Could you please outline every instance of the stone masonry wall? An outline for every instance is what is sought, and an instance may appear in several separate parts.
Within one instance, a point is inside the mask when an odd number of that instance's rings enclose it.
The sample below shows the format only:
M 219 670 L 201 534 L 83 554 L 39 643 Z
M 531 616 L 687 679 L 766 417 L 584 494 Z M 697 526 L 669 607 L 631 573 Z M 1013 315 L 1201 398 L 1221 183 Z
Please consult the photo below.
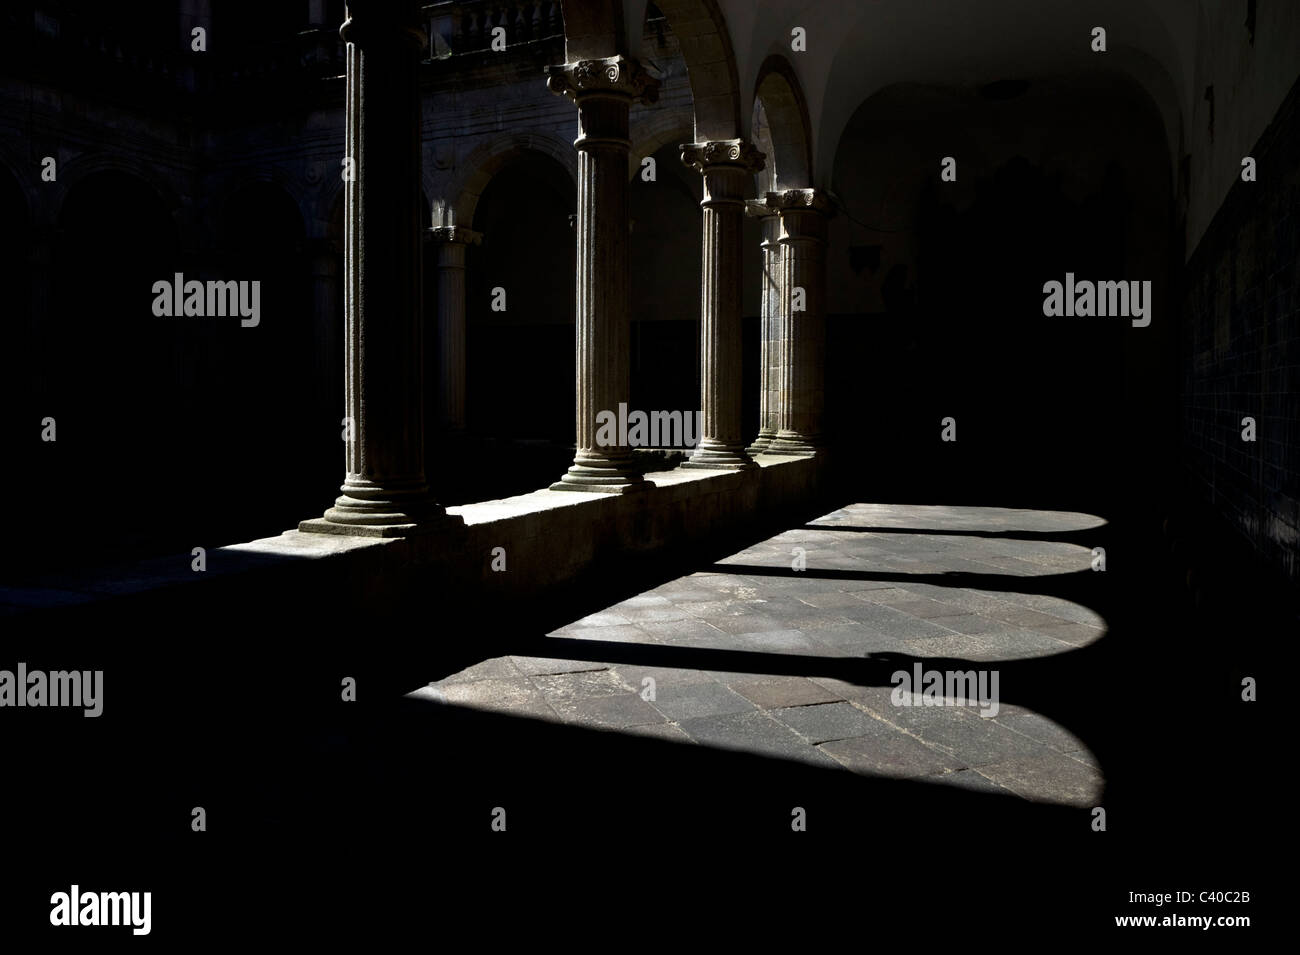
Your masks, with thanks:
M 1298 83 L 1250 153 L 1259 166 L 1257 182 L 1237 181 L 1188 262 L 1185 277 L 1185 303 L 1181 335 L 1183 379 L 1182 462 L 1192 494 L 1250 542 L 1258 554 L 1293 586 L 1300 582 L 1300 218 L 1300 87 Z M 1256 419 L 1256 441 L 1243 440 L 1243 417 Z

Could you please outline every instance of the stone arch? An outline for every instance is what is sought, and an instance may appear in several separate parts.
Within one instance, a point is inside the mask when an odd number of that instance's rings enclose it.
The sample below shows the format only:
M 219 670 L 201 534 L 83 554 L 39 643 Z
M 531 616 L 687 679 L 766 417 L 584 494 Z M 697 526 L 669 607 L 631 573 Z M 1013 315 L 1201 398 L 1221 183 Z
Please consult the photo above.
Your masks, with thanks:
M 990 0 L 977 10 L 959 0 L 943 0 L 927 7 L 901 7 L 892 32 L 882 32 L 870 5 L 859 5 L 835 37 L 828 55 L 815 61 L 821 74 L 810 73 L 805 61 L 799 64 L 813 119 L 817 181 L 829 182 L 839 142 L 858 104 L 906 76 L 909 82 L 975 88 L 996 81 L 1013 79 L 1040 80 L 1067 74 L 1122 73 L 1136 80 L 1159 109 L 1171 168 L 1177 170 L 1182 131 L 1194 105 L 1190 83 L 1190 64 L 1182 50 L 1194 48 L 1196 5 L 1170 0 L 1101 0 L 1087 7 L 1064 0 L 1041 0 L 1029 17 L 1012 0 Z M 1099 60 L 1088 45 L 1074 42 L 1078 36 L 1087 36 L 1095 23 L 1105 23 L 1111 35 L 1125 37 Z M 936 18 L 951 23 L 942 40 L 928 43 L 899 42 L 898 38 L 926 36 Z M 965 49 L 970 59 L 952 57 L 954 47 Z
M 808 110 L 798 79 L 785 56 L 773 55 L 767 58 L 760 68 L 754 94 L 754 137 L 756 144 L 768 154 L 764 169 L 756 175 L 760 192 L 809 187 L 813 185 L 812 176 L 811 129 Z
M 186 245 L 196 244 L 195 228 L 181 189 L 174 185 L 167 175 L 152 165 L 124 156 L 96 152 L 83 154 L 59 163 L 57 182 L 48 184 L 53 187 L 49 205 L 51 221 L 58 222 L 63 216 L 67 200 L 77 187 L 94 176 L 105 173 L 119 173 L 145 184 L 162 203 L 176 228 L 181 242 Z
M 666 145 L 684 143 L 692 134 L 690 121 L 676 112 L 664 112 L 650 114 L 647 120 L 632 129 L 632 144 L 629 156 L 629 178 L 635 178 L 639 172 L 642 160 L 655 154 Z
M 17 166 L 9 161 L 6 155 L 0 153 L 0 189 L 12 188 L 13 198 L 21 202 L 10 203 L 16 208 L 9 210 L 10 215 L 16 214 L 21 208 L 21 219 L 15 223 L 11 222 L 9 225 L 11 232 L 14 227 L 25 233 L 34 227 L 36 205 L 29 178 L 20 176 L 16 172 Z M 35 177 L 39 183 L 39 165 Z
M 181 235 L 173 209 L 152 183 L 125 163 L 107 162 L 92 171 L 87 162 L 70 169 L 56 220 L 49 305 L 34 328 L 29 355 L 40 413 L 57 420 L 60 456 L 49 460 L 50 470 L 32 476 L 55 499 L 84 494 L 85 476 L 93 474 L 96 492 L 114 503 L 104 514 L 103 546 L 110 548 L 158 532 L 139 527 L 139 515 L 155 505 L 171 515 L 195 499 L 188 478 L 193 472 L 183 454 L 195 431 L 185 413 L 187 402 L 196 389 L 183 373 L 184 338 L 195 327 L 153 314 L 154 284 L 184 270 Z M 139 474 L 150 474 L 150 481 L 140 482 Z
M 59 196 L 59 215 L 68 195 L 80 184 L 94 175 L 105 172 L 119 172 L 141 181 L 151 188 L 173 216 L 183 205 L 181 193 L 164 174 L 149 164 L 135 161 L 129 158 L 105 153 L 86 153 L 60 163 L 56 185 Z
M 687 69 L 694 107 L 694 134 L 696 141 L 736 138 L 741 133 L 738 68 L 726 20 L 717 0 L 654 0 L 654 4 L 665 17 L 679 44 Z M 644 22 L 647 0 L 632 0 L 642 15 L 635 20 L 638 26 Z
M 728 139 L 738 136 L 741 130 L 738 69 L 727 24 L 718 0 L 655 0 L 655 6 L 663 14 L 679 43 L 686 66 L 694 104 L 694 135 L 696 140 Z M 637 51 L 650 0 L 613 0 L 609 2 L 568 0 L 564 4 L 567 61 L 604 57 Z
M 251 522 L 267 521 L 329 494 L 337 480 L 332 439 L 337 436 L 335 402 L 320 402 L 338 375 L 336 369 L 323 372 L 313 358 L 324 339 L 315 308 L 316 283 L 313 268 L 304 203 L 282 170 L 259 175 L 240 175 L 220 191 L 221 199 L 212 208 L 214 245 L 209 278 L 259 284 L 259 325 L 248 328 L 212 325 L 219 335 L 205 345 L 207 355 L 220 358 L 220 366 L 211 371 L 211 393 L 223 395 L 220 407 L 208 402 L 194 411 L 205 420 L 204 433 L 215 437 L 217 444 L 239 441 L 251 458 L 282 478 L 273 489 L 263 489 L 255 500 L 243 501 L 242 516 Z
M 443 221 L 435 224 L 468 226 L 472 223 L 480 195 L 496 173 L 518 159 L 540 154 L 553 160 L 563 168 L 577 191 L 576 153 L 571 144 L 555 136 L 538 132 L 533 132 L 490 140 L 473 149 L 457 166 L 457 171 L 445 190 Z
M 472 216 L 458 219 L 456 224 L 482 234 L 482 242 L 466 248 L 465 299 L 466 335 L 465 406 L 467 426 L 472 433 L 504 439 L 538 439 L 563 443 L 572 438 L 576 239 L 572 224 L 577 190 L 569 176 L 547 155 L 534 150 L 516 150 L 504 155 L 478 197 Z M 521 404 L 518 395 L 529 394 L 529 401 Z
M 11 421 L 38 422 L 43 418 L 33 384 L 33 321 L 29 318 L 34 274 L 29 263 L 33 252 L 30 199 L 6 163 L 0 158 L 0 287 L 4 290 L 6 306 L 4 325 L 6 347 L 0 350 L 0 398 Z M 30 479 L 24 458 L 29 451 L 15 453 L 12 466 L 4 469 L 4 476 L 0 478 L 0 493 L 8 492 L 13 500 L 20 491 L 20 485 Z M 21 442 L 24 448 L 32 449 L 31 443 Z
M 221 241 L 232 240 L 247 227 L 236 221 L 243 211 L 243 206 L 254 204 L 251 198 L 260 200 L 259 212 L 264 216 L 277 218 L 286 234 L 292 233 L 300 243 L 306 234 L 306 216 L 298 199 L 279 177 L 271 175 L 260 175 L 240 178 L 223 189 L 216 207 L 220 220 L 215 231 Z
M 337 157 L 332 157 L 322 163 L 325 171 L 316 184 L 309 183 L 309 205 L 310 213 L 307 217 L 309 236 L 314 238 L 329 237 L 335 208 L 341 209 L 344 199 L 344 193 L 340 162 Z
M 1067 325 L 1043 321 L 1044 281 L 1067 274 L 1147 278 L 1155 302 L 1173 286 L 1169 264 L 1181 249 L 1172 235 L 1172 193 L 1159 113 L 1134 82 L 1122 76 L 1088 74 L 969 88 L 900 82 L 874 94 L 853 113 L 825 184 L 836 193 L 838 208 L 828 260 L 831 314 L 889 316 L 883 323 L 840 323 L 842 347 L 828 355 L 828 417 L 842 429 L 859 421 L 848 409 L 873 409 L 885 397 L 906 393 L 920 420 L 940 420 L 959 395 L 973 421 L 1018 421 L 1018 430 L 986 435 L 978 452 L 961 465 L 964 480 L 1027 489 L 1050 473 L 1056 486 L 1083 493 L 1086 479 L 1069 477 L 1069 461 L 1108 454 L 1129 415 L 1155 416 L 1161 399 L 1177 383 L 1160 357 L 1170 348 L 1158 323 L 1146 337 L 1125 334 L 1124 322 Z M 1082 392 L 1069 384 L 1082 378 L 1134 382 L 1123 391 Z M 933 453 L 906 425 L 887 438 L 919 456 Z M 888 355 L 870 370 L 844 361 L 842 355 Z M 957 179 L 941 180 L 941 156 L 957 156 Z M 915 388 L 921 369 L 934 376 L 935 387 Z M 1016 442 L 1023 433 L 1037 435 L 1031 454 Z M 883 434 L 896 424 L 870 410 Z M 1025 358 L 1039 354 L 1056 357 L 1048 366 Z M 1124 450 L 1129 460 L 1140 461 L 1139 447 Z
M 314 212 L 315 196 L 309 195 L 297 178 L 286 171 L 275 167 L 265 168 L 239 168 L 216 190 L 212 207 L 221 216 L 221 211 L 227 208 L 231 200 L 238 196 L 251 186 L 262 185 L 272 186 L 293 204 L 306 235 L 307 223 L 311 222 Z

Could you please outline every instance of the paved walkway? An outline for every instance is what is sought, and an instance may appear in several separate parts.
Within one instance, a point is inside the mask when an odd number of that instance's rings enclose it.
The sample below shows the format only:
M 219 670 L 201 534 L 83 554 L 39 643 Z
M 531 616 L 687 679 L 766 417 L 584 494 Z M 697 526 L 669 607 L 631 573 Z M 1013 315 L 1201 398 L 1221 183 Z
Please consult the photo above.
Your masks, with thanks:
M 1067 653 L 1101 638 L 1106 622 L 1087 606 L 1053 594 L 1043 581 L 1014 580 L 1089 572 L 1093 557 L 1085 532 L 1104 523 L 1087 514 L 994 508 L 858 504 L 840 510 L 556 630 L 557 658 L 510 656 L 487 660 L 413 694 L 456 705 L 770 756 L 861 773 L 960 786 L 1081 807 L 1095 805 L 1104 781 L 1096 761 L 1080 740 L 1045 717 L 1005 701 L 989 706 L 999 663 Z M 985 693 L 906 693 L 894 686 L 893 673 L 974 672 Z M 645 667 L 598 659 L 611 643 L 673 648 L 679 660 L 703 659 L 701 666 Z M 721 660 L 735 670 L 711 669 Z M 1014 695 L 1001 681 L 1000 696 Z

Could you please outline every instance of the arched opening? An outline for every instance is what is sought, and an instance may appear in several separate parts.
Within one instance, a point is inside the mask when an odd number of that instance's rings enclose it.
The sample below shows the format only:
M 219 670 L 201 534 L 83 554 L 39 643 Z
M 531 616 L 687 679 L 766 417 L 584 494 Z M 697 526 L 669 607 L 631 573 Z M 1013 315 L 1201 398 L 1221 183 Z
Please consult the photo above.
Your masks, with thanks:
M 31 316 L 32 279 L 29 265 L 32 249 L 28 205 L 20 185 L 6 169 L 0 168 L 0 252 L 0 285 L 5 299 L 8 319 L 5 323 L 6 347 L 0 351 L 0 400 L 4 403 L 0 416 L 4 423 L 16 466 L 1 469 L 0 487 L 8 500 L 15 500 L 22 487 L 35 477 L 39 480 L 47 474 L 42 452 L 54 450 L 56 446 L 40 442 L 39 432 L 45 393 L 42 385 L 39 362 L 33 361 L 33 326 Z M 20 548 L 5 548 L 6 555 L 20 553 Z
M 39 450 L 37 473 L 44 496 L 62 506 L 40 510 L 41 521 L 94 512 L 95 533 L 79 535 L 75 549 L 58 533 L 44 535 L 34 549 L 55 564 L 80 561 L 90 555 L 123 557 L 165 545 L 161 538 L 180 525 L 169 518 L 186 502 L 196 511 L 188 486 L 195 475 L 180 450 L 198 434 L 181 410 L 191 387 L 176 346 L 185 333 L 180 320 L 154 317 L 152 285 L 180 271 L 179 236 L 167 207 L 154 189 L 139 177 L 115 170 L 91 174 L 70 189 L 59 215 L 54 267 L 61 280 L 53 284 L 48 317 L 36 331 L 31 353 L 42 415 L 55 418 L 57 441 Z M 86 506 L 65 508 L 78 500 Z
M 26 199 L 19 184 L 7 170 L 0 168 L 0 221 L 5 225 L 0 230 L 0 286 L 3 290 L 11 319 L 6 324 L 5 332 L 9 345 L 4 350 L 2 391 L 6 416 L 22 411 L 13 419 L 26 421 L 32 410 L 29 406 L 30 388 L 19 386 L 26 383 L 31 373 L 29 365 L 19 357 L 28 354 L 31 331 L 30 310 L 31 284 L 28 261 L 32 251 L 29 213 Z
M 504 163 L 484 188 L 474 208 L 471 228 L 483 235 L 482 244 L 466 249 L 466 421 L 470 434 L 490 443 L 471 487 L 445 483 L 447 500 L 476 499 L 535 489 L 545 483 L 574 440 L 574 310 L 575 238 L 570 219 L 576 208 L 576 194 L 568 171 L 544 154 L 523 149 Z M 503 446 L 510 441 L 520 443 L 512 452 Z
M 660 14 L 677 39 L 689 80 L 694 112 L 695 140 L 725 139 L 740 135 L 740 119 L 738 74 L 730 36 L 723 14 L 716 0 L 655 0 L 655 4 L 647 4 L 647 19 L 658 29 L 657 21 Z
M 257 281 L 261 305 L 257 326 L 244 327 L 241 321 L 210 317 L 190 329 L 202 341 L 202 356 L 195 356 L 222 400 L 204 396 L 199 413 L 207 420 L 210 438 L 200 449 L 203 473 L 221 475 L 212 486 L 213 499 L 225 501 L 227 520 L 255 536 L 275 533 L 292 517 L 331 492 L 339 482 L 338 416 L 317 407 L 316 364 L 311 358 L 315 342 L 311 303 L 310 269 L 301 214 L 294 200 L 280 187 L 267 181 L 244 184 L 221 205 L 211 278 L 239 282 L 251 292 Z M 265 477 L 246 486 L 231 488 L 230 461 L 254 466 Z
M 808 112 L 794 72 L 783 57 L 773 56 L 764 61 L 756 88 L 751 137 L 766 157 L 764 169 L 756 176 L 760 197 L 764 192 L 812 187 L 810 144 L 811 139 Z
M 837 435 L 861 437 L 848 445 L 870 448 L 872 484 L 883 492 L 922 493 L 1032 503 L 1045 491 L 1088 501 L 1120 471 L 1130 476 L 1161 439 L 1162 393 L 1177 394 L 1169 365 L 1158 357 L 1175 312 L 1168 275 L 1172 215 L 1168 163 L 1160 121 L 1153 105 L 1124 78 L 1093 74 L 1037 80 L 1018 85 L 1010 99 L 994 89 L 973 90 L 912 85 L 887 88 L 860 106 L 846 129 L 835 158 L 833 187 L 842 205 L 831 257 L 831 346 L 828 350 L 828 418 Z M 1133 328 L 1129 317 L 1051 318 L 1044 314 L 1045 282 L 1066 282 L 1067 273 L 1091 282 L 1149 282 L 1156 319 L 1147 328 Z M 956 160 L 956 181 L 940 178 L 945 156 Z M 956 421 L 955 441 L 944 441 L 941 421 Z
M 699 411 L 700 401 L 700 269 L 701 237 L 700 214 L 701 184 L 699 174 L 681 163 L 678 145 L 666 145 L 654 153 L 655 181 L 647 181 L 637 174 L 630 185 L 629 208 L 632 221 L 630 286 L 631 300 L 631 324 L 630 408 L 646 411 Z

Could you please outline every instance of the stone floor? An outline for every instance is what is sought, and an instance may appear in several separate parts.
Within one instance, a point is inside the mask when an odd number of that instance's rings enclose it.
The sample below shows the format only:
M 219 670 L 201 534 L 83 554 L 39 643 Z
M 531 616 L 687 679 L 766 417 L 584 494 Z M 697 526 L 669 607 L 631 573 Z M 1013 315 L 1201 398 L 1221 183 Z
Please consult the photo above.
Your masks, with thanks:
M 1068 575 L 1086 584 L 1093 559 L 1087 533 L 1105 522 L 1088 514 L 996 508 L 858 504 L 842 509 L 553 631 L 555 658 L 509 656 L 489 659 L 412 694 L 452 705 L 758 754 L 878 776 L 917 779 L 1075 806 L 1094 806 L 1104 783 L 1099 765 L 1081 741 L 1064 728 L 1012 702 L 1015 688 L 1002 681 L 997 715 L 983 716 L 976 702 L 948 698 L 947 705 L 923 705 L 919 695 L 894 698 L 891 674 L 934 658 L 934 670 L 997 670 L 999 662 L 1065 654 L 1101 638 L 1107 622 L 1082 604 L 1013 578 Z M 699 666 L 649 667 L 600 659 L 616 643 L 672 648 L 682 660 L 700 659 Z M 721 659 L 735 670 L 712 669 Z

